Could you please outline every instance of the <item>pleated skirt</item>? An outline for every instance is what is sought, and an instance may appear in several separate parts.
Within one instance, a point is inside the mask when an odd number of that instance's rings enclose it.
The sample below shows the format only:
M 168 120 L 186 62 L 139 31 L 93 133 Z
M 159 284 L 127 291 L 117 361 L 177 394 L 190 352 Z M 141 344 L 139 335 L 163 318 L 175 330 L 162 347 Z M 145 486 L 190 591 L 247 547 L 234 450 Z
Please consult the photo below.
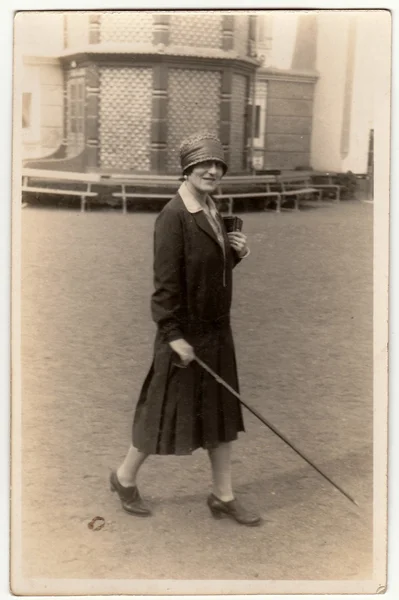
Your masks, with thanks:
M 184 455 L 190 454 L 197 448 L 209 449 L 217 446 L 222 442 L 229 442 L 238 438 L 238 432 L 244 431 L 244 426 L 241 405 L 235 397 L 194 361 L 186 368 L 177 367 L 177 357 L 168 344 L 157 334 L 154 347 L 154 358 L 141 390 L 134 414 L 132 433 L 132 443 L 139 451 L 150 454 L 165 454 Z M 236 359 L 233 338 L 230 325 L 217 329 L 209 329 L 205 332 L 185 337 L 194 347 L 196 355 L 238 392 L 239 388 Z

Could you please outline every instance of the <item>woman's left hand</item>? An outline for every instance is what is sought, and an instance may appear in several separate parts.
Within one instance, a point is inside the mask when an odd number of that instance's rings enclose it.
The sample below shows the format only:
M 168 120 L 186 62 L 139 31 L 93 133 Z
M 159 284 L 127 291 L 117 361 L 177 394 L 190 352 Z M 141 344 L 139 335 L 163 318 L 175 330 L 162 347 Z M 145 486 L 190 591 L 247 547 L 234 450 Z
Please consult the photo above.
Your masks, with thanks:
M 235 232 L 230 232 L 227 234 L 230 242 L 231 247 L 236 251 L 239 257 L 242 257 L 246 255 L 248 251 L 247 240 L 246 235 L 241 232 L 237 231 Z

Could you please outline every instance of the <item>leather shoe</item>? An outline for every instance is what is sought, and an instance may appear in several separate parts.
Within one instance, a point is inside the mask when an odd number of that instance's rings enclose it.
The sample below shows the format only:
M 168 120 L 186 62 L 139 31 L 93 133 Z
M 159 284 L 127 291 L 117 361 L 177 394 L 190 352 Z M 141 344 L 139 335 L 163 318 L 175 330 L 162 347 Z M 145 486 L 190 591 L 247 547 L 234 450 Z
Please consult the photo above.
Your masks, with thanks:
M 233 519 L 238 523 L 249 526 L 255 526 L 259 525 L 261 521 L 261 517 L 256 513 L 244 508 L 236 499 L 226 502 L 222 501 L 213 494 L 210 494 L 207 500 L 208 506 L 214 518 L 220 519 L 224 516 L 227 516 Z
M 120 484 L 116 472 L 112 470 L 110 477 L 110 487 L 112 492 L 117 492 L 121 502 L 122 508 L 128 513 L 133 515 L 146 517 L 152 514 L 148 507 L 144 504 L 136 486 L 125 487 Z

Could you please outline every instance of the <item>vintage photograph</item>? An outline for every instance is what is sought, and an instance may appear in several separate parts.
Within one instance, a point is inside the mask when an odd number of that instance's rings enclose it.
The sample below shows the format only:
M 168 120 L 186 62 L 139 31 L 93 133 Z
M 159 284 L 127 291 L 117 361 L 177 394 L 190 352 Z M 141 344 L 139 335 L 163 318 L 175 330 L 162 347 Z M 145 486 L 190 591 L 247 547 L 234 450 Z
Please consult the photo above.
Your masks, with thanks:
M 391 14 L 384 10 L 118 10 L 17 12 L 14 20 L 12 406 L 11 589 L 19 595 L 152 594 L 382 593 L 386 585 L 387 517 L 387 342 L 389 165 Z

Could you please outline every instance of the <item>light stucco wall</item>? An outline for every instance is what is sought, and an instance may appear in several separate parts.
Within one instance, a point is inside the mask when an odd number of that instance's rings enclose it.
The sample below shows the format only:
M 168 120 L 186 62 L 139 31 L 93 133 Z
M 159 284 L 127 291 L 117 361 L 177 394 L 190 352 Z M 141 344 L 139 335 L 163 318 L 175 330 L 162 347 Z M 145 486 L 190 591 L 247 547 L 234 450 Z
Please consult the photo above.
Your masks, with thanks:
M 374 16 L 364 13 L 361 18 L 356 21 L 356 38 L 354 80 L 351 113 L 351 125 L 349 141 L 349 151 L 342 161 L 342 171 L 350 170 L 356 173 L 367 173 L 369 133 L 373 126 L 373 96 L 375 84 L 375 72 L 374 55 L 376 51 L 374 32 L 376 23 Z
M 292 69 L 303 71 L 309 71 L 315 69 L 314 60 L 316 52 L 315 36 L 316 38 L 318 11 L 292 11 L 258 11 L 257 16 L 257 39 L 258 53 L 264 58 L 262 66 L 285 71 Z
M 20 84 L 16 93 L 22 94 L 30 94 L 31 104 L 29 114 L 29 126 L 22 129 L 22 158 L 33 158 L 45 156 L 55 151 L 62 142 L 63 130 L 63 82 L 61 65 L 55 57 L 60 55 L 63 50 L 63 12 L 26 12 L 22 11 L 16 15 L 14 22 L 15 38 L 15 55 L 19 57 L 18 63 L 23 75 L 19 80 Z
M 268 50 L 264 66 L 281 70 L 289 73 L 294 66 L 302 71 L 314 67 L 319 76 L 315 88 L 312 123 L 310 165 L 315 169 L 362 173 L 367 172 L 368 139 L 370 131 L 373 127 L 373 96 L 378 90 L 378 70 L 376 58 L 378 54 L 377 31 L 381 30 L 377 23 L 385 17 L 374 11 L 347 11 L 343 12 L 325 11 L 265 11 L 257 15 L 263 25 L 257 29 L 265 36 L 272 35 L 268 42 L 260 40 L 260 47 Z M 354 59 L 351 67 L 348 50 L 349 46 L 349 34 L 351 19 L 354 23 Z M 307 54 L 316 58 L 315 65 L 313 59 L 306 61 Z M 316 39 L 310 34 L 315 31 Z M 306 42 L 309 38 L 309 48 Z
M 298 25 L 299 13 L 295 11 L 276 11 L 272 13 L 268 13 L 271 20 L 271 33 L 272 41 L 267 66 L 280 69 L 291 69 L 292 61 L 295 45 L 297 26 Z
M 63 139 L 63 79 L 61 67 L 56 61 L 36 58 L 26 59 L 24 66 L 24 75 L 21 92 L 31 94 L 30 126 L 22 130 L 23 149 L 23 158 L 36 158 L 46 156 L 58 149 Z
M 318 19 L 318 48 L 316 60 L 316 68 L 320 75 L 315 90 L 311 147 L 311 164 L 314 169 L 341 171 L 340 141 L 343 116 L 343 108 L 349 21 L 345 13 L 327 13 L 320 13 Z
M 23 55 L 40 56 L 58 56 L 63 50 L 63 21 L 64 17 L 62 12 L 27 12 L 22 11 L 16 14 L 14 22 L 15 44 L 19 46 Z
M 376 70 L 373 56 L 377 50 L 373 32 L 376 25 L 376 14 L 364 12 L 355 15 L 348 13 L 320 13 L 318 19 L 318 47 L 316 68 L 321 75 L 316 86 L 313 119 L 313 128 L 311 150 L 311 164 L 314 169 L 345 172 L 350 170 L 356 173 L 367 173 L 368 142 L 370 129 L 373 129 L 373 95 L 375 87 Z M 355 25 L 355 43 L 351 101 L 348 108 L 349 126 L 349 135 L 345 153 L 341 148 L 347 68 L 349 31 L 351 17 Z

